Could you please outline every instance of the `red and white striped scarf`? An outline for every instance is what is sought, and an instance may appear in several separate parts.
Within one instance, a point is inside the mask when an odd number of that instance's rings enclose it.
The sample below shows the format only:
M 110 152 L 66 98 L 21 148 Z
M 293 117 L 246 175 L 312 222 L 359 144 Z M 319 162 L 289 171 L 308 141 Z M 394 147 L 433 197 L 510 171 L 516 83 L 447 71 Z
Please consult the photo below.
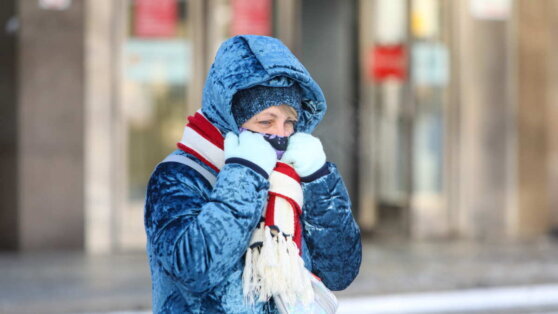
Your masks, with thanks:
M 300 182 L 300 178 L 292 166 L 278 161 L 269 178 L 270 185 L 266 207 L 263 213 L 261 221 L 253 232 L 245 259 L 245 266 L 243 276 L 243 290 L 246 300 L 250 303 L 257 301 L 264 302 L 273 296 L 279 296 L 290 305 L 298 301 L 305 303 L 311 302 L 314 296 L 308 271 L 304 268 L 304 263 L 301 257 L 301 236 L 302 232 L 300 218 L 303 201 L 303 194 Z M 193 155 L 218 173 L 225 163 L 224 156 L 224 138 L 220 131 L 202 114 L 200 109 L 195 115 L 188 117 L 188 123 L 185 128 L 182 140 L 176 144 L 182 150 Z

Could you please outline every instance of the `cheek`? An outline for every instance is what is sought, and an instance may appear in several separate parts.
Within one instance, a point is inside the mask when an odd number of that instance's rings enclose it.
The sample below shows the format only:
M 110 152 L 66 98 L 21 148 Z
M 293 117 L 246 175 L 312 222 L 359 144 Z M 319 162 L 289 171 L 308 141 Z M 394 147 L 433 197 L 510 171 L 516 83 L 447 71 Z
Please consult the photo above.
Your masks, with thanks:
M 285 131 L 285 136 L 291 136 L 294 132 L 293 128 L 291 126 L 289 129 L 288 127 Z
M 288 136 L 292 135 L 295 131 L 295 127 L 290 123 L 285 126 L 285 130 L 286 136 Z

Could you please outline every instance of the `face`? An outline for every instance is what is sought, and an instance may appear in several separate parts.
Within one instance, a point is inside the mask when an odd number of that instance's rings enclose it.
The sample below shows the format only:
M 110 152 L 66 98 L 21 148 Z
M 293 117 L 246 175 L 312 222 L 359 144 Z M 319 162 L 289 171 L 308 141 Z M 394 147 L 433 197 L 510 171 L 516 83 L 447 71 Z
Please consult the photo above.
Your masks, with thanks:
M 296 111 L 287 105 L 281 105 L 279 106 L 272 106 L 262 111 L 255 115 L 243 124 L 242 127 L 255 132 L 272 134 L 280 136 L 289 136 L 293 134 L 295 129 L 297 118 Z

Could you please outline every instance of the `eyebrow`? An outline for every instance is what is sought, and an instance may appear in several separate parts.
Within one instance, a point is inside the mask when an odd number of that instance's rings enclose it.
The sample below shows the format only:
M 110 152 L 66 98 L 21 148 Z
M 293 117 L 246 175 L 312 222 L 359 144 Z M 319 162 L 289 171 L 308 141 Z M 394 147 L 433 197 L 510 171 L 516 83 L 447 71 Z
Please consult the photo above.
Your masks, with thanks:
M 277 119 L 278 117 L 278 115 L 274 113 L 268 112 L 269 113 L 264 113 L 264 116 L 271 116 L 273 118 Z M 287 114 L 287 119 L 292 119 L 296 120 L 298 119 L 289 114 L 288 116 Z
M 264 116 L 270 116 L 274 118 L 275 118 L 279 117 L 275 114 L 273 113 L 264 113 Z

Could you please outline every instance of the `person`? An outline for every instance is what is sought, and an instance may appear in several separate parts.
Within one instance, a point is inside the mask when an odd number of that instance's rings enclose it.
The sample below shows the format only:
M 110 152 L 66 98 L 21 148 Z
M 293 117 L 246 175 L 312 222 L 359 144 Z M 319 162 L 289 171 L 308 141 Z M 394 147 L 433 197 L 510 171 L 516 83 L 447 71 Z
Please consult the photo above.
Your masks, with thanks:
M 222 44 L 208 73 L 202 97 L 201 109 L 189 118 L 178 148 L 156 167 L 148 183 L 144 218 L 147 237 L 147 250 L 152 280 L 153 313 L 277 313 L 280 298 L 288 304 L 307 304 L 312 297 L 310 282 L 316 281 L 315 276 L 330 290 L 344 290 L 358 274 L 361 261 L 360 231 L 352 215 L 349 195 L 334 163 L 327 162 L 320 140 L 311 134 L 326 112 L 325 98 L 320 88 L 296 57 L 277 39 L 265 36 L 243 35 L 230 38 Z

